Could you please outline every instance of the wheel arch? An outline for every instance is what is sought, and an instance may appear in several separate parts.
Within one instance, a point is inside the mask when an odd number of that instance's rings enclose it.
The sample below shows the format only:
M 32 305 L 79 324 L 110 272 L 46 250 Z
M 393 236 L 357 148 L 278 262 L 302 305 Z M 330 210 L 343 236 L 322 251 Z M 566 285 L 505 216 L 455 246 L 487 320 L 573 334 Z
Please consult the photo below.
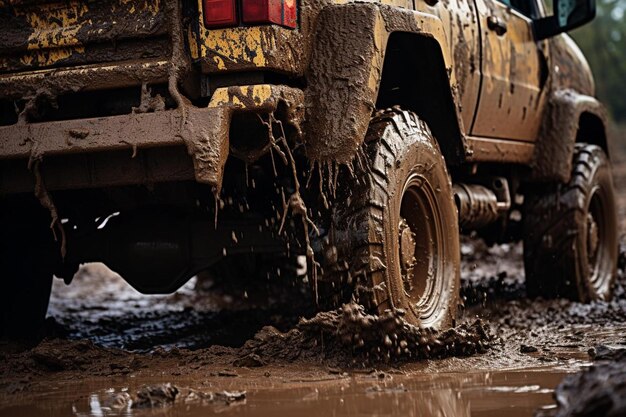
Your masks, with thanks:
M 376 104 L 376 108 L 383 109 L 398 105 L 403 109 L 411 111 L 427 123 L 438 143 L 447 163 L 460 162 L 464 154 L 464 146 L 454 99 L 450 86 L 441 45 L 433 37 L 407 32 L 393 32 L 389 36 Z
M 306 77 L 308 86 L 305 93 L 305 121 L 303 126 L 304 140 L 309 158 L 319 162 L 350 163 L 363 142 L 374 110 L 397 105 L 414 112 L 428 124 L 438 140 L 447 162 L 462 161 L 467 148 L 462 134 L 463 126 L 458 111 L 458 94 L 452 56 L 442 20 L 434 14 L 373 3 L 349 3 L 329 6 L 322 9 L 317 21 L 314 45 Z M 394 66 L 400 56 L 389 53 L 399 47 L 411 61 L 411 67 L 399 78 L 403 98 L 397 103 L 384 87 L 391 81 L 397 81 Z M 419 71 L 418 77 L 410 71 Z
M 608 119 L 605 107 L 595 98 L 578 92 L 572 89 L 558 89 L 551 94 L 543 118 L 542 128 L 536 143 L 532 164 L 532 181 L 545 182 L 558 182 L 567 183 L 570 178 L 575 144 L 583 142 L 599 145 L 610 157 L 610 142 L 607 132 Z
M 580 114 L 578 125 L 578 129 L 576 137 L 576 143 L 587 143 L 596 145 L 602 148 L 610 159 L 611 152 L 610 151 L 605 122 L 598 114 L 589 111 L 585 111 Z

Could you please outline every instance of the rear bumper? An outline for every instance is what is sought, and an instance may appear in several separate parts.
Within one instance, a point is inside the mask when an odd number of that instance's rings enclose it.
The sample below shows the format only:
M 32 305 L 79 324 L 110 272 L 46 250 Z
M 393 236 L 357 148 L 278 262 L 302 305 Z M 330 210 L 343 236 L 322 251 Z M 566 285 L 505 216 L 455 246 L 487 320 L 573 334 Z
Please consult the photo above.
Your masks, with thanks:
M 60 155 L 109 151 L 124 149 L 159 147 L 182 145 L 183 141 L 177 129 L 181 122 L 181 116 L 179 111 L 162 111 L 164 112 L 129 115 L 125 115 L 91 119 L 73 120 L 9 126 L 0 128 L 0 137 L 4 138 L 0 145 L 0 159 L 27 159 Z
M 38 87 L 44 86 L 53 90 L 56 94 L 62 94 L 67 92 L 100 90 L 141 85 L 143 81 L 155 84 L 167 82 L 171 68 L 171 63 L 167 60 L 153 59 L 139 61 L 119 62 L 106 65 L 100 64 L 66 68 L 46 69 L 24 73 L 18 73 L 0 74 L 0 99 L 20 100 L 29 97 L 36 96 Z
M 14 125 L 0 128 L 0 193 L 32 191 L 33 161 L 40 161 L 47 189 L 87 188 L 170 180 L 194 179 L 217 190 L 221 188 L 224 166 L 229 153 L 229 134 L 233 114 L 240 112 L 267 114 L 275 112 L 281 102 L 287 107 L 292 123 L 297 126 L 303 117 L 303 90 L 283 86 L 265 85 L 220 88 L 216 90 L 207 108 L 199 108 L 188 105 L 172 110 L 97 118 Z M 122 166 L 133 165 L 124 169 L 115 163 L 122 152 L 128 160 Z M 158 162 L 146 165 L 146 156 L 159 154 Z M 94 176 L 92 160 L 99 160 L 100 170 Z M 180 148 L 186 149 L 189 158 L 180 158 Z M 53 174 L 44 172 L 47 165 L 55 167 Z M 172 149 L 171 156 L 163 151 L 164 147 Z M 104 174 L 100 173 L 108 165 L 109 170 Z

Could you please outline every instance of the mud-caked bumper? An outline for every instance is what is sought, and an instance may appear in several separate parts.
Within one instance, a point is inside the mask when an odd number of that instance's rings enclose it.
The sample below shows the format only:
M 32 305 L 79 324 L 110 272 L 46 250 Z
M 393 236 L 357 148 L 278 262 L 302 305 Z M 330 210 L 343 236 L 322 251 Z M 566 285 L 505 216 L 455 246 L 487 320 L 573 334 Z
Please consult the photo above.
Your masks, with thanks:
M 50 177 L 46 182 L 49 189 L 83 188 L 191 179 L 212 186 L 217 190 L 221 188 L 224 166 L 229 153 L 229 135 L 234 114 L 246 112 L 261 114 L 273 114 L 280 106 L 286 108 L 294 125 L 298 125 L 304 114 L 302 90 L 284 86 L 264 85 L 219 88 L 215 91 L 207 108 L 200 108 L 185 103 L 176 109 L 87 119 L 57 121 L 0 127 L 0 193 L 22 192 L 32 189 L 33 166 L 47 167 Z

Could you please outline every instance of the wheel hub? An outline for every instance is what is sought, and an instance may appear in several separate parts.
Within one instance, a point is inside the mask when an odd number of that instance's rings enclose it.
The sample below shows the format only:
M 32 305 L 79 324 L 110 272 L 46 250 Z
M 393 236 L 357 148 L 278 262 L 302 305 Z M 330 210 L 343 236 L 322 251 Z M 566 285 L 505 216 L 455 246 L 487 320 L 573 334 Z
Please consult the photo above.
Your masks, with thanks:
M 594 265 L 598 250 L 599 244 L 599 232 L 597 223 L 590 212 L 587 216 L 587 241 L 588 257 L 590 265 Z
M 401 218 L 399 226 L 400 254 L 401 267 L 404 285 L 407 292 L 410 292 L 413 286 L 414 272 L 414 268 L 416 261 L 415 255 L 416 245 L 415 232 L 410 227 L 406 219 Z

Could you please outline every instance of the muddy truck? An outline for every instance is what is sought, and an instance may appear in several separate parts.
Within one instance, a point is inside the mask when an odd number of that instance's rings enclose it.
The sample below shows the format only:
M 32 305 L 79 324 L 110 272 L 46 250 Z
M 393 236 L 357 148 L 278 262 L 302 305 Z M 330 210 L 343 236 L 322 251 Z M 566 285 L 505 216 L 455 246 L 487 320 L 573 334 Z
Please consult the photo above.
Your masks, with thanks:
M 490 243 L 523 240 L 528 294 L 532 296 L 609 300 L 616 273 L 617 226 L 605 108 L 594 96 L 594 80 L 582 53 L 564 32 L 590 21 L 595 15 L 594 0 L 555 0 L 549 9 L 539 0 L 179 0 L 0 0 L 0 233 L 2 338 L 26 338 L 38 335 L 45 319 L 53 275 L 69 283 L 82 262 L 104 262 L 141 293 L 171 293 L 199 273 L 242 287 L 254 281 L 272 287 L 306 281 L 318 307 L 328 308 L 353 298 L 372 312 L 398 311 L 413 325 L 439 330 L 453 325 L 460 305 L 460 233 L 478 235 Z

